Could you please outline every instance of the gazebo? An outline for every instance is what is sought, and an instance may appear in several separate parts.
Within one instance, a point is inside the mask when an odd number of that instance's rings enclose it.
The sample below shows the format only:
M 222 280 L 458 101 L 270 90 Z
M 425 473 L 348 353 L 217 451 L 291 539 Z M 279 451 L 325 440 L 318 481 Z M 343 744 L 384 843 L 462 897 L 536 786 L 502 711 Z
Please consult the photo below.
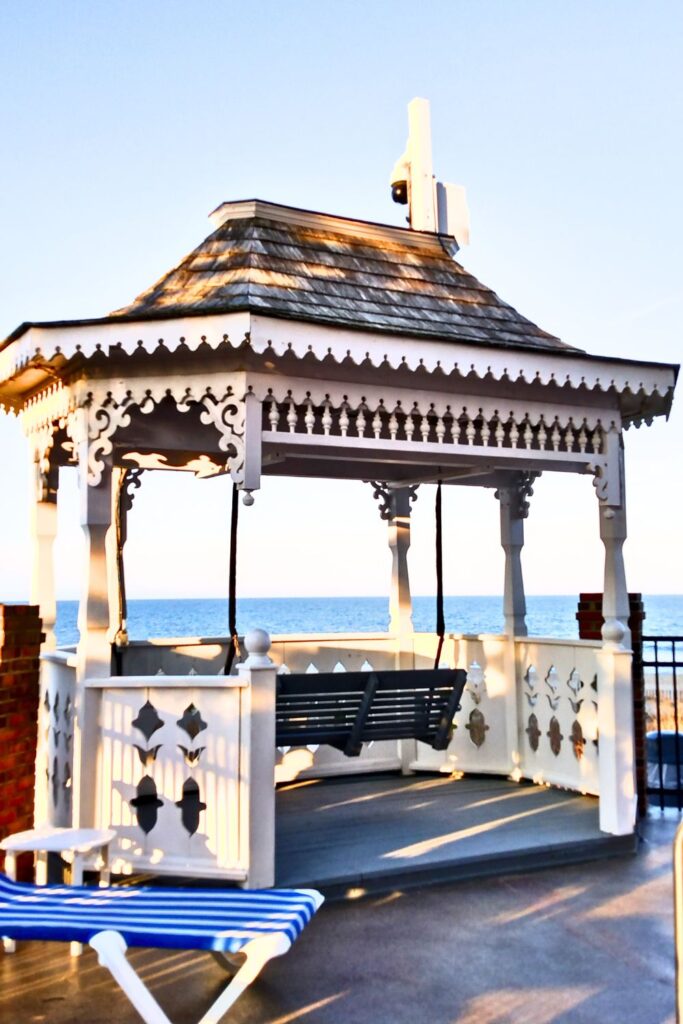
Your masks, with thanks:
M 273 778 L 382 769 L 491 772 L 545 782 L 599 796 L 601 830 L 627 836 L 635 825 L 633 710 L 627 592 L 622 549 L 626 534 L 623 430 L 669 414 L 678 367 L 592 355 L 564 344 L 525 318 L 455 262 L 458 244 L 439 211 L 443 190 L 419 161 L 414 132 L 404 164 L 412 227 L 399 228 L 252 200 L 222 203 L 212 214 L 213 231 L 188 257 L 129 305 L 101 319 L 22 324 L 0 347 L 0 403 L 22 419 L 34 468 L 32 601 L 40 605 L 45 632 L 35 820 L 117 828 L 114 867 L 223 876 L 248 885 L 273 884 Z M 248 507 L 265 475 L 368 481 L 387 527 L 393 557 L 390 630 L 386 635 L 275 638 L 247 637 L 248 658 L 223 674 L 230 639 L 128 642 L 123 567 L 126 521 L 141 474 L 155 470 L 230 475 Z M 274 723 L 277 672 L 415 668 L 433 664 L 439 637 L 413 632 L 407 563 L 411 505 L 421 483 L 493 489 L 500 505 L 500 538 L 505 552 L 504 633 L 498 636 L 445 636 L 440 663 L 467 669 L 468 683 L 449 749 L 437 752 L 417 741 L 381 742 L 351 760 L 331 747 L 276 750 Z M 533 479 L 550 471 L 589 475 L 595 484 L 597 525 L 605 549 L 602 644 L 527 637 L 521 555 Z M 56 648 L 52 545 L 56 532 L 59 469 L 78 472 L 87 552 L 76 650 Z

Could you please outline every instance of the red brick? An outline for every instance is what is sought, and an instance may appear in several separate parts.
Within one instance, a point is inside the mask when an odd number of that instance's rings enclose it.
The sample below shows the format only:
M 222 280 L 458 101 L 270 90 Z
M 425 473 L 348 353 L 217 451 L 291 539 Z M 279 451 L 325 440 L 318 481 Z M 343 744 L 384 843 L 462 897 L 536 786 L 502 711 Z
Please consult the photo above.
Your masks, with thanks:
M 39 692 L 39 659 L 40 645 L 43 639 L 39 611 L 35 606 L 21 605 L 0 605 L 0 834 L 20 831 L 31 826 L 33 814 L 33 797 Z M 31 857 L 25 862 L 30 869 Z

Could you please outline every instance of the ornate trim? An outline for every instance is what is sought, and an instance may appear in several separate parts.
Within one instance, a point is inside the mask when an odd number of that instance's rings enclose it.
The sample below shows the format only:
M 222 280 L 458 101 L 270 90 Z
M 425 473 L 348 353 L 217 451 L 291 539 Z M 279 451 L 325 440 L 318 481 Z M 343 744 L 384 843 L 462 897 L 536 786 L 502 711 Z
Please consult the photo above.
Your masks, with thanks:
M 130 413 L 134 408 L 146 415 L 150 414 L 164 398 L 172 398 L 179 412 L 186 412 L 194 405 L 200 406 L 200 419 L 203 424 L 214 427 L 219 433 L 219 448 L 227 453 L 230 472 L 234 476 L 242 470 L 244 462 L 245 401 L 239 397 L 231 386 L 227 385 L 221 397 L 217 397 L 209 385 L 199 395 L 185 384 L 176 390 L 172 381 L 151 383 L 142 379 L 139 388 L 112 389 L 102 392 L 91 391 L 81 397 L 81 404 L 66 415 L 63 423 L 76 453 L 87 440 L 87 477 L 89 486 L 96 486 L 101 482 L 106 460 L 113 450 L 113 440 L 116 433 L 130 425 Z M 216 467 L 215 472 L 220 472 L 220 467 Z
M 99 352 L 105 357 L 133 356 L 140 349 L 148 353 L 197 350 L 202 344 L 213 350 L 228 344 L 234 351 L 247 344 L 257 353 L 272 358 L 314 359 L 321 363 L 330 359 L 339 364 L 359 366 L 366 364 L 429 374 L 447 379 L 451 387 L 456 381 L 474 377 L 503 382 L 548 385 L 572 391 L 582 389 L 605 394 L 611 391 L 638 399 L 633 420 L 646 421 L 648 416 L 665 414 L 673 396 L 672 368 L 665 365 L 594 360 L 577 351 L 484 349 L 472 342 L 458 343 L 458 360 L 453 360 L 453 341 L 422 338 L 419 345 L 401 336 L 379 336 L 371 332 L 322 331 L 314 325 L 279 323 L 261 315 L 253 322 L 251 316 L 239 313 L 198 317 L 193 322 L 180 318 L 176 321 L 140 323 L 111 322 L 46 329 L 32 328 L 0 352 L 0 381 L 10 379 L 18 370 L 35 361 L 44 366 L 58 354 L 67 360 L 78 354 L 86 359 Z M 649 398 L 655 404 L 652 410 L 645 407 Z

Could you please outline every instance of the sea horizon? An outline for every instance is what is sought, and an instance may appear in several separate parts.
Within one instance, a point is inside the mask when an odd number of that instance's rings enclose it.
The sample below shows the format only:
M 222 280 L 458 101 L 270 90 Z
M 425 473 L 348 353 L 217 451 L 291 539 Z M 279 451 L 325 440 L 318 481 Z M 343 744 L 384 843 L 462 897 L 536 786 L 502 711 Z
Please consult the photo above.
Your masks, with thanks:
M 387 633 L 389 621 L 389 600 L 387 595 L 331 597 L 311 595 L 295 597 L 242 597 L 237 600 L 237 624 L 240 634 L 256 627 L 265 628 L 271 635 L 310 633 Z M 130 640 L 171 637 L 220 637 L 228 634 L 228 597 L 198 598 L 165 598 L 135 598 L 128 601 L 128 632 Z M 445 595 L 444 606 L 447 633 L 495 634 L 503 632 L 502 595 Z M 565 639 L 578 638 L 578 595 L 539 595 L 527 594 L 527 630 L 531 636 L 549 636 Z M 683 635 L 683 594 L 642 595 L 646 617 L 644 627 L 645 635 Z M 57 601 L 56 636 L 60 646 L 78 642 L 77 618 L 78 600 Z M 413 622 L 416 632 L 429 632 L 435 630 L 436 598 L 432 595 L 414 595 L 413 600 Z

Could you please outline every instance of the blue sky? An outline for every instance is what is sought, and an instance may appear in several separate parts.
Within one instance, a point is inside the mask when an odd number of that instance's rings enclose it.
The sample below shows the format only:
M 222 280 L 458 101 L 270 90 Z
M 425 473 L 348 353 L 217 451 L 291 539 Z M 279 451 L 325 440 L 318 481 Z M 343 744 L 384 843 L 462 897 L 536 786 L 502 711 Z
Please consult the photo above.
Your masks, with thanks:
M 683 5 L 675 3 L 422 2 L 174 2 L 42 3 L 7 0 L 0 6 L 0 126 L 3 156 L 0 166 L 0 335 L 24 320 L 100 315 L 130 300 L 209 233 L 207 215 L 221 200 L 253 197 L 400 225 L 405 211 L 390 202 L 387 177 L 406 140 L 406 103 L 417 94 L 431 100 L 435 168 L 439 177 L 466 185 L 472 217 L 472 245 L 462 253 L 464 265 L 525 314 L 574 345 L 604 354 L 672 361 L 681 360 L 683 121 Z M 243 594 L 383 593 L 389 581 L 384 529 L 363 485 L 267 481 L 253 509 L 242 515 Z M 200 482 L 158 473 L 145 481 L 134 511 L 127 562 L 132 596 L 221 594 L 225 589 L 226 481 Z M 680 592 L 683 563 L 680 534 L 682 417 L 676 406 L 670 422 L 627 434 L 630 539 L 626 550 L 630 586 L 646 592 Z M 602 585 L 595 499 L 588 480 L 547 476 L 538 482 L 527 529 L 525 570 L 530 593 L 569 593 Z M 495 501 L 489 492 L 447 492 L 446 589 L 454 594 L 499 592 L 502 570 Z M 28 588 L 27 476 L 25 446 L 17 423 L 0 417 L 2 468 L 0 598 L 23 598 Z M 78 593 L 75 481 L 66 478 L 57 555 L 60 593 Z M 433 496 L 427 489 L 416 505 L 411 567 L 417 593 L 432 591 Z

